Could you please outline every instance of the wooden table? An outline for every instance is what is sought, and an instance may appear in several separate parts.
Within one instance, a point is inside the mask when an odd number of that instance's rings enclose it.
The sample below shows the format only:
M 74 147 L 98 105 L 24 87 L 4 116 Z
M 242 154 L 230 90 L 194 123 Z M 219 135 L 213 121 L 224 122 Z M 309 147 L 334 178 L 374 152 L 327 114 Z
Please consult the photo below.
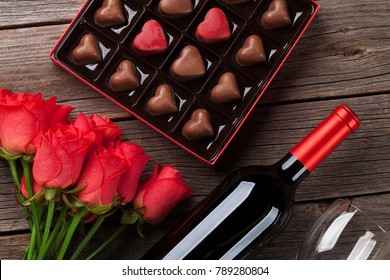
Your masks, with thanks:
M 155 228 L 147 230 L 144 240 L 138 237 L 131 231 L 113 244 L 99 257 L 107 259 L 135 259 L 139 257 L 230 172 L 236 168 L 252 164 L 271 164 L 281 157 L 340 103 L 348 104 L 362 119 L 362 126 L 352 135 L 302 183 L 297 192 L 295 212 L 291 222 L 283 234 L 276 238 L 269 248 L 258 254 L 258 259 L 293 259 L 304 234 L 315 218 L 336 198 L 347 197 L 374 217 L 386 230 L 390 230 L 390 26 L 388 18 L 390 14 L 390 2 L 385 0 L 319 0 L 320 11 L 265 94 L 258 106 L 250 116 L 216 166 L 212 168 L 194 158 L 88 87 L 55 66 L 48 57 L 49 52 L 82 5 L 84 0 L 55 1 L 51 0 L 22 1 L 0 0 L 0 87 L 9 89 L 15 92 L 41 92 L 46 99 L 56 94 L 59 103 L 66 103 L 76 108 L 71 117 L 81 112 L 88 114 L 97 113 L 108 117 L 121 127 L 127 141 L 139 143 L 152 158 L 146 169 L 146 173 L 151 172 L 157 162 L 174 165 L 183 175 L 185 180 L 195 191 L 195 195 L 180 205 L 164 223 Z M 13 185 L 6 161 L 0 161 L 0 259 L 19 259 L 29 238 L 29 232 L 21 207 L 15 202 Z M 103 235 L 97 237 L 97 241 L 104 239 Z

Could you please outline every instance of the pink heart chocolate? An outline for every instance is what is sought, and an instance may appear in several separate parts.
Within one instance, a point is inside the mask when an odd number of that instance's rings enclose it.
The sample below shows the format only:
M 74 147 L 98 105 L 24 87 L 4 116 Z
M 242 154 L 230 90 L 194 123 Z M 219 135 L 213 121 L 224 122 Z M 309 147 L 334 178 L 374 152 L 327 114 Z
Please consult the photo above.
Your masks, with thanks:
M 133 50 L 139 54 L 144 56 L 156 54 L 166 52 L 168 48 L 168 44 L 162 26 L 155 20 L 148 20 L 144 25 L 141 31 L 134 39 L 132 45 Z
M 211 8 L 207 13 L 203 22 L 199 24 L 196 30 L 195 34 L 198 40 L 204 43 L 215 43 L 227 40 L 231 38 L 231 33 L 229 25 L 226 16 L 222 10 L 218 8 Z

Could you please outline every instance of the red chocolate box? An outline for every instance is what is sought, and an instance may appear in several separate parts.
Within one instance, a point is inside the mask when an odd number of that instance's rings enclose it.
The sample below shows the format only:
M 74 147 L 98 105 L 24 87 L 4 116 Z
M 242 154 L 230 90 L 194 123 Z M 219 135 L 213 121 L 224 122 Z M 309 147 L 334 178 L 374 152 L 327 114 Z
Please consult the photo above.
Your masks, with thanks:
M 51 52 L 50 57 L 58 65 L 114 102 L 199 159 L 213 166 L 240 128 L 318 11 L 320 5 L 310 0 L 155 0 L 88 0 Z

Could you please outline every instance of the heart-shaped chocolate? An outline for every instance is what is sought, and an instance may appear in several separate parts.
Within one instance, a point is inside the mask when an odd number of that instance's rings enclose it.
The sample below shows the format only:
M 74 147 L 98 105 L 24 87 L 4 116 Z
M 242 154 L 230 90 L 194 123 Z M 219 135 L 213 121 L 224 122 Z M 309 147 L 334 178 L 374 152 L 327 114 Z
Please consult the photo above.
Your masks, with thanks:
M 222 0 L 226 3 L 232 5 L 239 4 L 252 1 L 253 0 Z
M 195 34 L 198 40 L 204 43 L 215 43 L 228 40 L 231 36 L 230 28 L 226 16 L 222 10 L 218 8 L 211 8 L 207 13 L 204 19 L 204 21 L 199 24 L 196 30 Z
M 78 45 L 78 46 L 75 47 L 71 53 L 71 58 L 73 62 L 77 65 L 84 65 L 96 63 L 101 61 L 102 60 L 102 56 L 100 51 L 99 42 L 95 36 L 91 34 L 85 34 L 81 39 Z
M 192 114 L 190 119 L 185 124 L 182 129 L 182 133 L 185 138 L 189 140 L 196 140 L 211 137 L 214 135 L 214 131 L 209 113 L 204 109 L 196 109 Z
M 124 60 L 119 64 L 115 73 L 111 75 L 110 79 L 109 80 L 109 85 L 112 90 L 117 91 L 122 91 L 131 90 L 137 88 L 140 84 L 135 66 L 130 60 Z
M 288 8 L 286 3 L 285 0 L 273 0 L 270 5 L 267 11 L 263 14 L 261 18 L 261 22 L 264 28 L 269 29 L 273 29 L 289 25 L 291 24 L 291 20 L 288 12 Z
M 172 64 L 170 70 L 172 76 L 178 80 L 185 81 L 194 79 L 199 78 L 204 76 L 206 72 L 206 69 L 204 64 L 203 59 L 199 51 L 194 45 L 188 45 L 182 49 L 178 57 Z
M 94 15 L 94 19 L 96 24 L 102 27 L 109 27 L 121 25 L 125 24 L 126 20 L 124 14 L 123 6 L 121 1 L 119 0 L 104 0 L 101 7 L 96 11 Z
M 239 65 L 245 67 L 254 65 L 259 63 L 266 62 L 267 59 L 266 56 L 263 43 L 261 39 L 258 35 L 250 35 L 250 36 L 246 38 L 244 42 L 242 47 L 236 52 L 235 57 L 236 60 Z
M 241 99 L 241 96 L 240 91 L 238 87 L 237 80 L 235 76 L 232 72 L 225 72 L 219 79 L 218 84 L 214 86 L 211 92 L 211 99 L 216 103 L 224 103 L 239 100 Z
M 178 108 L 176 104 L 175 97 L 173 89 L 170 85 L 166 84 L 162 84 L 156 89 L 155 94 L 147 103 L 147 109 L 150 114 L 154 116 L 158 116 L 163 115 L 176 113 L 178 110 Z
M 191 14 L 193 10 L 193 5 L 192 0 L 161 0 L 159 3 L 158 8 L 159 12 L 164 16 L 170 18 L 176 18 L 185 16 Z
M 152 55 L 161 53 L 166 52 L 168 48 L 168 44 L 165 36 L 164 31 L 160 23 L 155 20 L 148 20 L 143 26 L 141 31 L 134 39 L 132 45 L 133 50 L 139 54 L 144 56 L 148 55 Z

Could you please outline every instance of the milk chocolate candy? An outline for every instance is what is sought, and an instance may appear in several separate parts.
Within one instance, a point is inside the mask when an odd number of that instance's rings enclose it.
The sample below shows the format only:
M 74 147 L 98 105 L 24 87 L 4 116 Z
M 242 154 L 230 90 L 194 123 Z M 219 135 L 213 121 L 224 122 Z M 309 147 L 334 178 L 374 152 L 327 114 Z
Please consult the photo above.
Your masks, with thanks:
M 214 136 L 214 130 L 212 125 L 210 116 L 207 110 L 203 109 L 196 109 L 192 114 L 190 119 L 185 124 L 182 129 L 182 133 L 185 138 L 191 141 L 193 140 L 197 140 L 206 138 Z
M 235 55 L 235 58 L 238 64 L 245 67 L 254 65 L 259 63 L 266 62 L 266 56 L 262 40 L 261 39 L 258 35 L 251 35 L 246 38 L 243 44 L 243 46 L 239 49 Z
M 115 73 L 110 77 L 109 81 L 109 85 L 112 90 L 117 91 L 122 91 L 131 90 L 137 88 L 140 84 L 135 66 L 130 60 L 124 60 L 119 64 Z
M 160 13 L 160 14 L 168 18 L 177 18 L 186 16 L 192 13 L 193 11 L 193 5 L 192 0 L 162 0 L 159 2 L 158 9 Z
M 100 62 L 102 60 L 102 56 L 100 50 L 99 43 L 97 39 L 94 35 L 90 34 L 85 34 L 81 39 L 78 45 L 73 50 L 71 54 L 71 58 L 73 62 L 77 65 L 84 65 L 96 63 Z
M 237 80 L 235 76 L 232 72 L 225 72 L 219 79 L 218 84 L 214 86 L 211 92 L 211 99 L 216 103 L 225 103 L 233 101 L 241 100 L 241 96 L 240 91 L 238 87 Z
M 111 27 L 125 24 L 126 20 L 124 13 L 123 6 L 121 0 L 104 0 L 101 7 L 97 10 L 94 16 L 95 23 L 100 26 L 103 27 Z
M 172 64 L 170 68 L 170 72 L 173 77 L 180 81 L 184 81 L 191 80 L 205 76 L 206 70 L 203 59 L 199 51 L 194 45 L 188 45 L 182 49 L 178 57 Z
M 175 113 L 179 110 L 178 109 L 175 99 L 175 95 L 173 89 L 170 85 L 166 84 L 162 84 L 156 89 L 155 94 L 147 103 L 147 109 L 150 114 L 154 116 L 157 116 Z
M 273 0 L 270 5 L 267 11 L 263 14 L 261 18 L 261 22 L 264 28 L 269 29 L 275 29 L 281 27 L 287 26 L 291 24 L 291 20 L 288 12 L 288 8 L 286 3 L 285 0 Z

